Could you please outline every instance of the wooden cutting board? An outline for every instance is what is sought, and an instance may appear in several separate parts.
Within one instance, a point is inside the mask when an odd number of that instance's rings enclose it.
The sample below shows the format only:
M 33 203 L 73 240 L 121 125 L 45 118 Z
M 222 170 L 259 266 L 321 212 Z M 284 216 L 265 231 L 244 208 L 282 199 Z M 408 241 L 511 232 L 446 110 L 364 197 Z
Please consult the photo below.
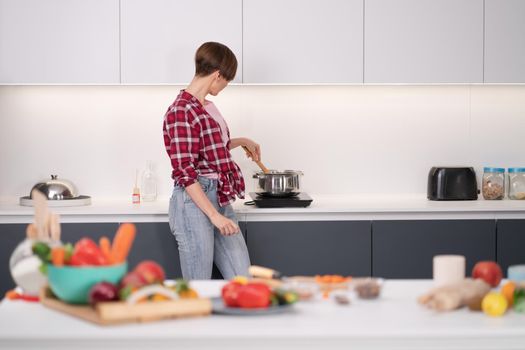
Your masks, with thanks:
M 41 303 L 47 307 L 70 315 L 75 317 L 101 325 L 108 325 L 133 322 L 146 322 L 170 318 L 188 317 L 197 316 L 203 316 L 211 314 L 212 306 L 210 299 L 203 298 L 195 299 L 183 299 L 167 301 L 153 302 L 146 302 L 134 304 L 129 304 L 125 302 L 105 302 L 97 304 L 95 308 L 88 305 L 78 305 L 68 304 L 56 298 L 49 288 L 43 288 L 40 297 Z

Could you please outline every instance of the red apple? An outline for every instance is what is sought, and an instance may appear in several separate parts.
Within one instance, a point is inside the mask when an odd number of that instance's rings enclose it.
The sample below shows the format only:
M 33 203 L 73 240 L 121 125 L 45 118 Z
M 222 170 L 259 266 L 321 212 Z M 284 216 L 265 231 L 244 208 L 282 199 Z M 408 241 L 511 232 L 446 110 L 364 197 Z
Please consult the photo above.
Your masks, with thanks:
M 134 272 L 141 276 L 145 280 L 147 284 L 162 283 L 165 279 L 165 273 L 162 267 L 158 263 L 149 260 L 145 260 L 140 263 L 135 267 Z
M 502 271 L 500 267 L 496 262 L 492 261 L 483 261 L 476 263 L 472 271 L 472 277 L 475 279 L 481 278 L 486 282 L 492 287 L 498 286 L 503 276 Z

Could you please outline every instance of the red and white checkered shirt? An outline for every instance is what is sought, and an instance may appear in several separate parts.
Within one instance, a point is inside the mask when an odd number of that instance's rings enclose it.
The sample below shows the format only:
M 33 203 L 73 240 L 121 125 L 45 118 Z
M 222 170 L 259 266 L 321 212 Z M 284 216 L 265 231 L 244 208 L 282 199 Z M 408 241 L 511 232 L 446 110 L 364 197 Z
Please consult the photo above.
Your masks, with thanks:
M 181 91 L 177 98 L 168 109 L 164 117 L 163 130 L 165 147 L 170 158 L 173 170 L 172 177 L 177 185 L 186 187 L 196 182 L 198 175 L 213 173 L 218 173 L 218 201 L 220 206 L 226 206 L 234 201 L 235 197 L 244 198 L 245 184 L 240 168 L 232 159 L 229 149 L 230 142 L 228 133 L 228 141 L 226 146 L 223 141 L 219 124 L 210 116 L 197 98 L 185 91 Z

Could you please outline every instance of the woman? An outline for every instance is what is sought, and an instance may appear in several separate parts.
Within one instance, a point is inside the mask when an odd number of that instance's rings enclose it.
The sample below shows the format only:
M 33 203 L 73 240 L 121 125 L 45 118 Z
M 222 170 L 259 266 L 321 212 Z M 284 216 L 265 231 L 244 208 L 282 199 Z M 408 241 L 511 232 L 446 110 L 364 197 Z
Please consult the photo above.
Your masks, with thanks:
M 210 279 L 214 261 L 225 279 L 230 279 L 236 275 L 247 275 L 250 262 L 245 242 L 239 228 L 235 214 L 231 206 L 236 197 L 244 198 L 245 185 L 241 170 L 231 157 L 230 150 L 243 145 L 248 149 L 247 155 L 255 160 L 260 159 L 260 149 L 258 144 L 248 138 L 238 138 L 230 139 L 229 130 L 219 111 L 211 101 L 205 100 L 208 94 L 215 96 L 221 92 L 235 76 L 237 68 L 237 60 L 232 51 L 224 45 L 216 42 L 207 42 L 199 47 L 195 56 L 195 76 L 187 88 L 181 91 L 166 113 L 164 119 L 164 141 L 173 169 L 172 174 L 175 184 L 169 207 L 169 219 L 170 227 L 177 240 L 183 277 L 187 279 Z

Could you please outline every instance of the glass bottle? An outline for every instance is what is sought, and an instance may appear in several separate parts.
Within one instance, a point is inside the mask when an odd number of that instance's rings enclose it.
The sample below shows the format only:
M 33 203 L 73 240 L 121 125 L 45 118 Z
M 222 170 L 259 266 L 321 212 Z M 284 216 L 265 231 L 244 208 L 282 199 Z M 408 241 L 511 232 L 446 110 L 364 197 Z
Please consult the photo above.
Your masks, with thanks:
M 141 193 L 143 201 L 155 201 L 157 196 L 157 186 L 156 182 L 155 175 L 152 169 L 152 163 L 149 161 L 146 170 L 143 172 L 141 182 Z

